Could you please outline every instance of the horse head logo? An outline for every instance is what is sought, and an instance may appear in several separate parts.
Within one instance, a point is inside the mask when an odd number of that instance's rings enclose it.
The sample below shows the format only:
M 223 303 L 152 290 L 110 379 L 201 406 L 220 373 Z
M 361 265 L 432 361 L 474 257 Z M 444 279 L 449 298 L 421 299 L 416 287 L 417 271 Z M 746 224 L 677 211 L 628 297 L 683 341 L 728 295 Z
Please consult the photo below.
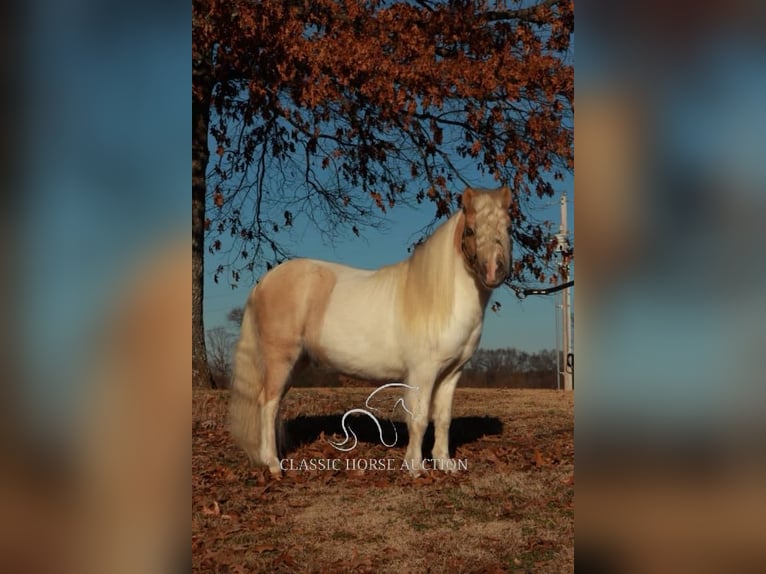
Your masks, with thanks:
M 418 387 L 413 386 L 402 383 L 389 383 L 376 388 L 373 392 L 369 394 L 365 402 L 365 408 L 357 408 L 349 410 L 342 416 L 341 425 L 346 438 L 341 442 L 327 441 L 336 449 L 343 452 L 349 452 L 355 449 L 358 443 L 357 436 L 347 423 L 347 418 L 351 415 L 365 415 L 371 418 L 378 430 L 380 442 L 389 449 L 398 443 L 398 433 L 396 429 L 396 425 L 392 422 L 392 426 L 394 431 L 394 440 L 389 444 L 384 439 L 382 426 L 375 413 L 380 413 L 380 409 L 373 407 L 370 403 L 371 399 L 380 391 L 387 388 L 403 388 L 414 391 L 418 391 Z M 401 406 L 404 411 L 412 417 L 413 413 L 407 407 L 404 397 L 401 397 L 396 400 L 391 410 L 391 415 L 395 412 L 397 407 Z M 347 445 L 353 436 L 353 444 Z

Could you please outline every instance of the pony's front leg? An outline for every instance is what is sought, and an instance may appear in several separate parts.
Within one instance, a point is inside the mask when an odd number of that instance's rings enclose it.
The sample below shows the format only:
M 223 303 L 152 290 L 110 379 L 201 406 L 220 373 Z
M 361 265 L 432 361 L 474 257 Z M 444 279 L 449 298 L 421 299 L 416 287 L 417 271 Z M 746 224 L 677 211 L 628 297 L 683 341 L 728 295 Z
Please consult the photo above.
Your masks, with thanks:
M 444 378 L 433 393 L 431 415 L 434 422 L 435 440 L 432 455 L 434 461 L 434 467 L 450 472 L 454 472 L 457 466 L 454 460 L 450 458 L 449 449 L 449 431 L 452 415 L 452 407 L 454 392 L 462 372 L 458 370 Z
M 409 440 L 405 455 L 405 462 L 413 476 L 418 476 L 424 472 L 422 465 L 422 442 L 428 423 L 429 409 L 435 376 L 431 372 L 408 377 L 408 384 L 414 388 L 407 391 L 406 403 L 408 414 L 407 421 L 409 436 Z

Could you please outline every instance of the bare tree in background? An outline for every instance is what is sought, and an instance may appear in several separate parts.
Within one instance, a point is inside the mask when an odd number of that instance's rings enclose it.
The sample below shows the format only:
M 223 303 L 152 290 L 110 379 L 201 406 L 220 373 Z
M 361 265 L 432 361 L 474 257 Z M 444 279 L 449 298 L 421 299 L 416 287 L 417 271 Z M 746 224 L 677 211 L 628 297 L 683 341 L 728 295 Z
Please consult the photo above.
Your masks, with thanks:
M 228 312 L 227 316 L 227 320 L 234 324 L 237 328 L 241 327 L 243 319 L 244 312 L 244 308 L 240 307 L 234 307 Z

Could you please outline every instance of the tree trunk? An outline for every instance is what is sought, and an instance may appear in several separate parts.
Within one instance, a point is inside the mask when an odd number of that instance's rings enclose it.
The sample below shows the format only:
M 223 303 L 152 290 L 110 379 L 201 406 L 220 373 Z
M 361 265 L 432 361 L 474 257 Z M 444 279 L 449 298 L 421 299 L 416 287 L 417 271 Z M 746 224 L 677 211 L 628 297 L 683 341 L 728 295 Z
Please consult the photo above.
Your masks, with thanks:
M 209 53 L 200 58 L 195 58 L 193 62 L 192 141 L 192 383 L 194 387 L 216 387 L 208 365 L 203 315 L 204 273 L 205 198 L 206 194 L 206 172 L 209 159 L 208 137 L 211 99 L 213 84 L 212 68 Z

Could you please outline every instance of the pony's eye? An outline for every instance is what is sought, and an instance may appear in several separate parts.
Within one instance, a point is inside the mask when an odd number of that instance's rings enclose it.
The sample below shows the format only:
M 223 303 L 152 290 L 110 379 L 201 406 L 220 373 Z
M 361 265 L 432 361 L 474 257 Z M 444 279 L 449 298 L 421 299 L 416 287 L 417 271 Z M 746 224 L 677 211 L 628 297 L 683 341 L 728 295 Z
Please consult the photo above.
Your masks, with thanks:
M 466 227 L 465 230 L 465 235 L 470 237 L 474 235 L 474 229 L 470 227 Z

